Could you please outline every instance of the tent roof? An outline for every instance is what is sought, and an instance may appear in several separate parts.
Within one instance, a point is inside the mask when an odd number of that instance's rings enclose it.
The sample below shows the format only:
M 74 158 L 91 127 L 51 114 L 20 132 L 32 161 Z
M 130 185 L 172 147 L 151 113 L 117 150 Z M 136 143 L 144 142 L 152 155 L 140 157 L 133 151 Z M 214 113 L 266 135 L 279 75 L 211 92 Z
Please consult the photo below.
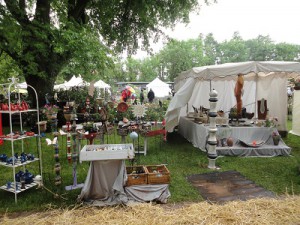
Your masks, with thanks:
M 261 78 L 276 74 L 277 77 L 286 77 L 284 78 L 300 76 L 300 62 L 269 61 L 257 62 L 252 61 L 250 62 L 229 63 L 218 65 L 206 66 L 193 68 L 187 71 L 182 72 L 175 80 L 175 87 L 176 93 L 170 103 L 165 116 L 166 120 L 166 129 L 171 132 L 178 123 L 182 107 L 183 108 L 190 101 L 194 102 L 198 99 L 199 100 L 198 96 L 201 92 L 202 88 L 206 93 L 211 89 L 206 85 L 211 83 L 210 81 L 214 82 L 214 85 L 217 85 L 217 81 L 222 80 L 227 82 L 219 82 L 219 85 L 229 85 L 228 81 L 234 81 L 239 73 L 243 73 L 248 80 L 256 81 L 261 80 L 259 91 L 262 90 L 262 79 L 255 79 L 260 77 Z M 285 85 L 287 83 L 277 82 L 276 83 L 279 88 L 279 83 Z M 219 90 L 224 92 L 224 87 Z M 258 95 L 258 91 L 256 91 L 256 95 Z M 192 95 L 194 98 L 191 100 Z M 195 86 L 197 90 L 194 90 Z
M 271 61 L 263 61 L 259 62 L 253 61 L 248 62 L 227 63 L 223 64 L 199 67 L 195 67 L 189 70 L 183 72 L 179 74 L 179 75 L 175 80 L 175 84 L 182 80 L 190 77 L 199 78 L 206 80 L 211 80 L 217 77 L 230 76 L 236 75 L 239 73 L 247 74 L 252 72 L 256 73 L 263 72 L 300 72 L 300 62 Z
M 98 81 L 94 83 L 94 87 L 103 88 L 110 88 L 111 86 L 103 81 L 101 80 Z
M 80 75 L 77 78 L 74 74 L 73 76 L 69 81 L 64 83 L 64 84 L 67 88 L 71 87 L 80 86 L 85 86 L 87 83 L 82 79 Z
M 168 87 L 170 86 L 166 83 L 162 81 L 161 81 L 158 77 L 154 79 L 154 80 L 145 86 L 148 88 L 150 88 L 160 86 L 160 87 L 163 86 Z
M 168 96 L 171 91 L 169 84 L 166 83 L 162 81 L 157 77 L 151 82 L 147 85 L 146 86 L 148 90 L 151 89 L 154 91 L 155 95 L 155 97 L 163 97 Z

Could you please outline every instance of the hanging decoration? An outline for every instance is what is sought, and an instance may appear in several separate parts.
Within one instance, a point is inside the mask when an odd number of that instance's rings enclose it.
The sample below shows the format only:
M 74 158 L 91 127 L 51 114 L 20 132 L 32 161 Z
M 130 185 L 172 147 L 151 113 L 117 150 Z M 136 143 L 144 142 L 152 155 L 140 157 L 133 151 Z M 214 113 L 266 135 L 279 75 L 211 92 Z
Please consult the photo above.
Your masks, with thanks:
M 141 103 L 134 105 L 132 105 L 132 111 L 135 117 L 137 118 L 141 118 L 145 116 L 147 111 L 147 107 L 143 104 L 139 104 Z

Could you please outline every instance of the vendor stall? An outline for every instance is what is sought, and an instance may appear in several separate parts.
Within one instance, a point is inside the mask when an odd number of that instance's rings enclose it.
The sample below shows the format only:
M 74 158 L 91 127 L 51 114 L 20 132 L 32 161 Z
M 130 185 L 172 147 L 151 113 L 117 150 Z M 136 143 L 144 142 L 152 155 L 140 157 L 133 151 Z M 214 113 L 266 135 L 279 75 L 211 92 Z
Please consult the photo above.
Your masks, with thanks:
M 231 63 L 193 68 L 187 71 L 182 72 L 175 80 L 175 89 L 176 93 L 169 105 L 166 115 L 166 130 L 172 132 L 179 122 L 180 116 L 186 116 L 188 112 L 192 111 L 194 107 L 204 106 L 205 108 L 209 108 L 208 94 L 211 89 L 215 89 L 218 93 L 219 102 L 218 100 L 217 110 L 222 110 L 225 112 L 229 112 L 231 108 L 236 105 L 236 101 L 233 90 L 239 73 L 244 74 L 243 96 L 242 97 L 243 105 L 249 113 L 255 113 L 254 117 L 257 118 L 258 108 L 257 102 L 263 98 L 268 101 L 268 106 L 269 114 L 278 118 L 279 122 L 278 131 L 287 132 L 286 122 L 287 118 L 286 108 L 287 110 L 287 93 L 286 95 L 287 78 L 295 77 L 299 76 L 300 66 L 300 62 L 249 62 Z
M 291 151 L 290 147 L 286 146 L 282 139 L 280 141 L 278 145 L 274 145 L 272 138 L 273 133 L 276 129 L 269 127 L 259 127 L 253 124 L 248 123 L 240 124 L 240 126 L 236 126 L 222 125 L 218 126 L 218 130 L 217 135 L 219 142 L 216 148 L 218 155 L 229 156 L 257 156 L 261 157 L 284 156 L 288 156 Z M 200 123 L 195 121 L 194 118 L 185 117 L 181 117 L 179 123 L 179 133 L 189 141 L 196 147 L 202 150 L 202 151 L 206 151 L 206 143 L 208 132 L 209 125 Z M 230 137 L 233 138 L 233 146 L 228 146 L 227 143 L 220 143 L 226 139 Z

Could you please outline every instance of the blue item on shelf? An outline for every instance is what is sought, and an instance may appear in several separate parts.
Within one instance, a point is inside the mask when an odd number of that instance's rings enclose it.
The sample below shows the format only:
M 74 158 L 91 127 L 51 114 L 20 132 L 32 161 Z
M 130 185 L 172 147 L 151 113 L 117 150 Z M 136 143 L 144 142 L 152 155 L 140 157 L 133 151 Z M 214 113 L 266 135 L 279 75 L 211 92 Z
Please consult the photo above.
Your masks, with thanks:
M 27 158 L 25 156 L 21 156 L 20 159 L 21 163 L 23 163 L 27 161 Z
M 27 169 L 24 175 L 25 180 L 25 184 L 29 184 L 33 182 L 34 175 L 29 172 L 28 171 Z
M 7 160 L 7 155 L 5 154 L 1 154 L 0 157 L 0 161 L 2 162 L 6 162 Z
M 17 182 L 20 182 L 21 177 L 24 176 L 24 172 L 20 170 L 19 172 L 15 174 L 15 178 Z
M 28 155 L 27 153 L 27 160 L 34 160 L 35 157 L 34 154 L 29 153 Z
M 14 160 L 16 163 L 17 159 L 14 155 L 13 157 L 8 158 L 6 162 L 8 164 L 12 164 L 13 166 Z

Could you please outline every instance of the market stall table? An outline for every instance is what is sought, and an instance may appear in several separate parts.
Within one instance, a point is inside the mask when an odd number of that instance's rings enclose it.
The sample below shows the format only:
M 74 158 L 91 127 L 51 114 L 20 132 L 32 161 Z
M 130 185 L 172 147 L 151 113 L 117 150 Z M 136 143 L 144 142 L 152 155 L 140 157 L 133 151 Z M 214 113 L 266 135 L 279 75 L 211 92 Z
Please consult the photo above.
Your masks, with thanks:
M 279 155 L 288 156 L 290 153 L 292 148 L 288 147 L 281 139 L 278 145 L 274 145 L 272 140 L 271 135 L 275 128 L 266 127 L 246 126 L 234 126 L 236 127 L 221 125 L 223 126 L 218 126 L 217 136 L 219 139 L 231 137 L 234 139 L 234 145 L 231 147 L 227 146 L 221 147 L 219 146 L 216 148 L 218 155 L 241 156 L 257 156 L 262 157 L 281 156 Z M 179 123 L 179 133 L 189 141 L 196 147 L 202 150 L 202 151 L 206 151 L 206 142 L 208 131 L 209 126 L 205 124 L 195 122 L 193 118 L 181 117 Z
M 78 197 L 78 200 L 93 205 L 100 206 L 120 204 L 127 204 L 133 201 L 143 202 L 150 201 L 159 201 L 163 203 L 167 203 L 167 199 L 170 195 L 168 185 L 164 184 L 156 185 L 135 185 L 127 187 L 124 187 L 127 181 L 127 177 L 125 159 L 134 159 L 134 153 L 133 144 L 107 144 L 105 145 L 88 145 L 84 146 L 80 153 L 80 161 L 90 161 L 90 167 L 83 187 L 81 193 Z
M 147 155 L 148 143 L 148 138 L 156 136 L 163 136 L 164 140 L 166 140 L 166 131 L 164 128 L 163 122 L 153 122 L 155 121 L 144 123 L 145 126 L 146 124 L 148 128 L 149 129 L 143 131 L 139 130 L 139 126 L 143 124 L 143 123 L 141 124 L 136 123 L 133 121 L 128 121 L 128 123 L 123 123 L 125 122 L 121 121 L 118 124 L 119 129 L 127 129 L 128 131 L 127 133 L 123 132 L 124 134 L 122 137 L 122 143 L 125 143 L 125 137 L 132 131 L 130 128 L 130 124 L 134 124 L 135 127 L 136 125 L 136 131 L 143 137 L 144 141 L 144 145 L 142 150 L 139 150 L 139 145 L 138 147 L 138 151 L 135 151 L 135 153 Z M 138 146 L 139 144 L 139 139 L 138 141 Z M 129 130 L 128 129 L 129 126 Z

